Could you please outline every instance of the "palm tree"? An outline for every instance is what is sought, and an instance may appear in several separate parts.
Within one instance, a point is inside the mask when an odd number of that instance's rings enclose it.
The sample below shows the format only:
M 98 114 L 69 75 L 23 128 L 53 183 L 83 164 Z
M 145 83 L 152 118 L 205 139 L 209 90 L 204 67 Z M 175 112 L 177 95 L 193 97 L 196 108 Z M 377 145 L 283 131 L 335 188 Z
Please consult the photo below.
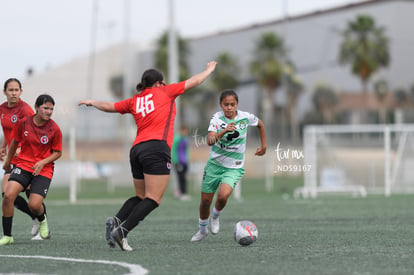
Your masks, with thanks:
M 302 82 L 297 74 L 296 74 L 292 65 L 288 64 L 285 68 L 286 87 L 288 99 L 287 106 L 290 126 L 291 136 L 292 141 L 297 141 L 299 134 L 299 129 L 298 123 L 296 117 L 296 102 L 300 95 L 304 91 Z
M 313 96 L 313 102 L 316 110 L 318 110 L 322 115 L 322 124 L 330 124 L 335 122 L 335 115 L 334 110 L 335 106 L 338 102 L 338 97 L 334 89 L 330 85 L 321 83 L 316 85 Z
M 216 68 L 215 72 L 212 77 L 212 83 L 217 90 L 222 90 L 227 88 L 232 89 L 236 88 L 239 84 L 239 81 L 237 77 L 240 71 L 240 69 L 236 58 L 227 52 L 221 52 L 215 59 L 220 65 Z
M 376 26 L 374 19 L 368 15 L 358 15 L 354 21 L 349 21 L 347 27 L 343 33 L 343 40 L 340 47 L 339 61 L 343 64 L 350 64 L 352 73 L 359 77 L 362 83 L 362 88 L 364 93 L 364 97 L 366 97 L 367 87 L 367 83 L 372 74 L 374 73 L 382 67 L 387 67 L 390 61 L 389 46 L 389 41 L 385 34 L 385 28 Z
M 250 67 L 251 74 L 255 77 L 260 86 L 264 88 L 265 92 L 265 97 L 262 97 L 262 103 L 263 117 L 270 136 L 274 136 L 273 129 L 273 122 L 275 107 L 273 98 L 277 89 L 282 83 L 283 76 L 284 74 L 283 69 L 286 58 L 287 51 L 284 44 L 284 40 L 274 32 L 266 32 L 261 35 L 256 43 L 254 51 L 254 60 L 251 62 Z
M 168 31 L 165 31 L 160 37 L 157 41 L 157 47 L 154 56 L 155 63 L 154 66 L 158 69 L 163 72 L 167 82 L 168 82 L 169 69 L 168 62 L 168 37 L 169 39 Z M 178 52 L 179 73 L 178 77 L 180 82 L 186 79 L 190 76 L 189 69 L 188 62 L 187 62 L 190 51 L 188 43 L 177 34 Z M 181 104 L 179 104 L 180 111 L 178 112 L 180 115 L 180 121 L 184 121 L 185 116 L 183 112 L 187 103 L 192 95 L 194 91 L 184 94 L 180 97 L 181 99 Z
M 264 88 L 266 96 L 261 98 L 262 111 L 263 111 L 262 117 L 267 129 L 267 136 L 271 138 L 267 139 L 269 148 L 273 148 L 276 144 L 274 144 L 276 135 L 273 130 L 275 106 L 273 98 L 277 89 L 282 83 L 283 76 L 284 74 L 283 69 L 286 58 L 287 51 L 284 44 L 284 40 L 276 34 L 272 32 L 266 32 L 261 35 L 257 41 L 254 51 L 254 58 L 250 65 L 251 74 L 255 77 L 260 86 Z M 266 190 L 269 191 L 273 190 L 273 182 L 272 167 L 270 167 L 273 163 L 272 159 L 266 159 L 265 174 Z
M 395 123 L 403 123 L 404 121 L 404 107 L 408 105 L 410 102 L 410 97 L 409 92 L 407 92 L 405 88 L 401 87 L 398 87 L 394 92 L 394 96 L 396 104 L 396 107 L 394 111 Z
M 166 78 L 167 78 L 169 74 L 168 65 L 168 37 L 169 39 L 168 31 L 165 31 L 157 41 L 157 47 L 155 53 L 155 67 L 160 70 L 164 73 Z M 187 60 L 190 53 L 190 49 L 188 43 L 177 34 L 178 51 L 179 75 L 179 81 L 183 81 L 189 77 L 189 68 Z
M 211 85 L 213 90 L 205 93 L 204 101 L 204 105 L 207 109 L 205 113 L 210 117 L 212 114 L 212 109 L 216 106 L 216 102 L 217 94 L 218 93 L 225 89 L 236 89 L 239 85 L 239 81 L 237 77 L 240 71 L 239 64 L 238 66 L 237 58 L 233 56 L 228 52 L 222 52 L 214 59 L 218 62 L 219 66 L 217 66 L 214 73 L 211 77 Z
M 379 112 L 379 122 L 383 124 L 387 122 L 386 115 L 386 111 L 385 100 L 388 93 L 388 84 L 386 80 L 384 79 L 379 79 L 375 81 L 374 80 L 373 86 L 374 84 L 374 91 L 377 98 L 380 103 Z

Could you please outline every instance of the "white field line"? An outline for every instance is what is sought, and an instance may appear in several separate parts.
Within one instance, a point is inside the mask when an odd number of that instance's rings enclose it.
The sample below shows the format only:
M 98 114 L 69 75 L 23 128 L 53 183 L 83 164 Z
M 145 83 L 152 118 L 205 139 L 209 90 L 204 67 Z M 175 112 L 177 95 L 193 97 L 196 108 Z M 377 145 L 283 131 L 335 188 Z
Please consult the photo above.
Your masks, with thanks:
M 74 258 L 56 257 L 37 255 L 0 255 L 0 257 L 11 258 L 26 258 L 43 259 L 48 260 L 65 261 L 69 262 L 90 263 L 94 263 L 112 265 L 116 265 L 127 268 L 129 271 L 129 273 L 125 273 L 125 275 L 144 275 L 148 273 L 148 270 L 139 265 L 122 262 L 113 261 L 101 260 L 96 260 L 78 259 Z

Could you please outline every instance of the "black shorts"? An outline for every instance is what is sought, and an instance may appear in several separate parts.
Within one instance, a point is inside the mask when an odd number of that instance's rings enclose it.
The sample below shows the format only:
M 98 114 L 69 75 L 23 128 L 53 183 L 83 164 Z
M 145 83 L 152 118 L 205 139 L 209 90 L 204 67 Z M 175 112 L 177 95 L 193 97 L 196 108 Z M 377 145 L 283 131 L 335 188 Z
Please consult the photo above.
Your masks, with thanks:
M 137 144 L 131 148 L 130 153 L 130 162 L 132 174 L 134 179 L 144 179 L 144 174 L 157 175 L 169 175 L 171 168 L 171 153 L 169 147 L 165 141 L 155 140 L 148 141 Z
M 46 196 L 51 183 L 51 179 L 41 175 L 35 176 L 30 172 L 22 169 L 18 167 L 15 167 L 11 172 L 9 179 L 9 181 L 15 181 L 21 184 L 25 191 L 30 185 L 30 193 L 35 193 L 40 195 L 44 197 L 45 198 Z

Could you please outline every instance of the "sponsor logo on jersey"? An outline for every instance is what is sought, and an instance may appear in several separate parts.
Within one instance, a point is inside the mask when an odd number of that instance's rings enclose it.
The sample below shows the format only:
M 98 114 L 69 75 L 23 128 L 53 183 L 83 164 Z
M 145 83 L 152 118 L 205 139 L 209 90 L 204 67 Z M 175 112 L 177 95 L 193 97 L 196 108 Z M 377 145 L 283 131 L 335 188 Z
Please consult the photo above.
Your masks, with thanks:
M 49 141 L 49 140 L 47 136 L 43 136 L 40 138 L 40 142 L 43 144 L 47 144 Z

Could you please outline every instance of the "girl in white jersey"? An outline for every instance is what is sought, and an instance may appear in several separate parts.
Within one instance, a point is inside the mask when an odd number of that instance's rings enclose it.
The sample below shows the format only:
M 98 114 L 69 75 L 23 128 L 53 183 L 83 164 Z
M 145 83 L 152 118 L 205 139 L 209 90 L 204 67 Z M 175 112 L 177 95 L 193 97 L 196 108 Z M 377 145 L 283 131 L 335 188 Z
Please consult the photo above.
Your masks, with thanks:
M 211 118 L 208 133 L 207 144 L 211 146 L 209 158 L 204 171 L 203 179 L 201 189 L 201 198 L 199 210 L 199 231 L 192 237 L 191 241 L 200 241 L 208 235 L 208 228 L 210 212 L 210 207 L 216 191 L 218 190 L 217 198 L 210 219 L 212 235 L 219 233 L 219 216 L 226 204 L 228 199 L 236 185 L 245 172 L 244 165 L 247 131 L 248 126 L 257 126 L 259 133 L 261 143 L 261 147 L 257 149 L 255 155 L 261 156 L 265 154 L 267 145 L 266 144 L 265 130 L 262 121 L 252 114 L 243 111 L 237 110 L 238 104 L 238 95 L 232 90 L 224 90 L 220 97 L 220 106 L 223 110 L 218 112 Z

